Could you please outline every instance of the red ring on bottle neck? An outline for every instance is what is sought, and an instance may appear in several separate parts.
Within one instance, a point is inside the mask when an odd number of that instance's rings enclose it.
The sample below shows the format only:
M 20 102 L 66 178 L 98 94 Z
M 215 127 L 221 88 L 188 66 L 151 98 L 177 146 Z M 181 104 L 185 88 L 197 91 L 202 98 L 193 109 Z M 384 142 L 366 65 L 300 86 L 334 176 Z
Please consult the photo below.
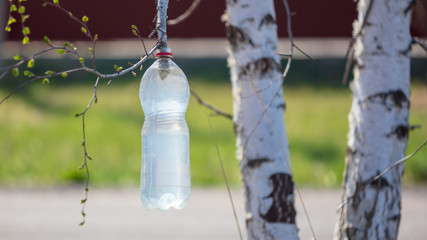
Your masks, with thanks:
M 172 58 L 173 57 L 172 53 L 168 52 L 159 52 L 158 54 L 157 52 L 155 56 L 158 57 L 163 57 L 161 56 L 165 57 L 169 57 Z

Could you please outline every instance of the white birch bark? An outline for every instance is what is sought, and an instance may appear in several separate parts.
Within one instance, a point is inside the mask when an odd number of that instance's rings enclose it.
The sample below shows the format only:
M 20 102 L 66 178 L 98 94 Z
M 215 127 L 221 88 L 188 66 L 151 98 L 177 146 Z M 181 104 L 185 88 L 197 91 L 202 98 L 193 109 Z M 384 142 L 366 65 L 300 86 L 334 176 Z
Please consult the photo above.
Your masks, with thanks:
M 400 165 L 379 179 L 372 181 L 374 177 L 398 160 L 404 157 L 408 138 L 408 129 L 410 85 L 410 48 L 412 39 L 409 32 L 410 20 L 410 12 L 405 12 L 412 0 L 374 0 L 364 28 L 359 36 L 357 35 L 367 12 L 369 0 L 358 0 L 358 19 L 354 23 L 354 34 L 356 38 L 354 80 L 351 85 L 353 93 L 353 101 L 351 111 L 349 115 L 350 127 L 348 138 L 348 147 L 342 204 L 339 213 L 339 219 L 336 226 L 335 239 L 396 239 L 401 215 L 401 182 L 404 166 Z
M 233 91 L 234 109 L 234 123 L 237 139 L 238 157 L 241 161 L 241 170 L 245 190 L 246 218 L 246 224 L 248 232 L 248 239 L 298 239 L 297 228 L 295 223 L 294 192 L 294 186 L 290 168 L 288 146 L 284 121 L 285 102 L 283 101 L 280 60 L 277 54 L 277 27 L 273 0 L 262 1 L 254 0 L 226 0 L 227 7 L 223 19 L 226 23 L 227 34 L 230 46 L 229 51 L 228 64 L 230 68 Z

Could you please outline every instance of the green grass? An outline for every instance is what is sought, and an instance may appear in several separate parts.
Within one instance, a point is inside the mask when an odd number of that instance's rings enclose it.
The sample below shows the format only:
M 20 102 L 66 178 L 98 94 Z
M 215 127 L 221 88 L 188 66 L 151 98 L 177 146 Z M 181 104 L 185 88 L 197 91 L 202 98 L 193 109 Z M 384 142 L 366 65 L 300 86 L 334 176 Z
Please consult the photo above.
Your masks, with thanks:
M 83 159 L 81 118 L 74 118 L 74 113 L 82 111 L 92 96 L 92 88 L 88 85 L 52 85 L 35 84 L 0 105 L 0 186 L 34 186 L 63 185 L 84 182 L 85 172 L 77 170 Z M 348 128 L 347 116 L 351 102 L 351 92 L 346 89 L 336 89 L 295 86 L 284 89 L 287 103 L 286 123 L 290 145 L 291 162 L 296 182 L 301 185 L 322 186 L 337 186 L 341 183 L 346 147 L 346 136 Z M 99 102 L 87 113 L 87 140 L 88 152 L 94 158 L 89 163 L 92 184 L 98 186 L 135 186 L 139 184 L 140 161 L 141 157 L 140 132 L 143 121 L 143 115 L 138 96 L 139 80 L 124 80 L 128 84 L 112 84 L 109 88 L 103 83 L 99 89 Z M 222 185 L 223 181 L 214 143 L 210 133 L 206 115 L 209 111 L 199 105 L 195 100 L 191 98 L 187 114 L 187 120 L 190 130 L 190 138 L 192 181 L 194 185 Z M 231 121 L 221 117 L 212 117 L 211 120 L 228 176 L 231 184 L 238 187 L 240 180 L 238 162 L 235 157 L 235 138 Z M 189 84 L 207 101 L 228 112 L 232 112 L 232 102 L 230 85 L 226 83 L 202 83 L 199 78 Z M 408 161 L 405 173 L 405 183 L 427 182 L 427 148 Z M 427 117 L 427 95 L 423 86 L 413 87 L 410 123 L 425 125 Z M 410 133 L 408 153 L 413 151 L 427 136 L 427 126 Z M 0 89 L 0 96 L 4 96 L 8 90 Z

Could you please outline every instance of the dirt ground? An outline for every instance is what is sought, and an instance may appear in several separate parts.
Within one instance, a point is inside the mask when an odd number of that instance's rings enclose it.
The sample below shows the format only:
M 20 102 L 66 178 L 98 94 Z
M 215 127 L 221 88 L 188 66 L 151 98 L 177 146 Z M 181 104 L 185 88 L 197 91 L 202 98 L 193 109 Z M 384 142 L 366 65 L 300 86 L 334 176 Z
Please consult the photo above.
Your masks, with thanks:
M 225 189 L 193 189 L 193 195 L 187 206 L 181 210 L 172 210 L 167 212 L 151 211 L 145 210 L 139 201 L 138 189 L 91 189 L 87 206 L 87 220 L 85 226 L 79 227 L 81 219 L 80 212 L 81 208 L 80 201 L 83 195 L 83 189 L 77 188 L 51 189 L 10 189 L 0 188 L 0 240 L 20 240 L 24 239 L 41 240 L 67 240 L 71 239 L 88 240 L 132 239 L 163 240 L 212 240 L 216 239 L 234 240 L 239 238 L 228 197 Z M 318 240 L 331 239 L 336 216 L 336 211 L 340 196 L 339 189 L 327 190 L 300 189 Z M 427 187 L 410 187 L 404 189 L 402 207 L 403 209 L 399 239 L 427 239 Z M 312 239 L 306 217 L 301 206 L 301 201 L 297 198 L 297 220 L 302 240 Z M 234 189 L 233 194 L 241 226 L 244 231 L 244 210 L 242 192 Z

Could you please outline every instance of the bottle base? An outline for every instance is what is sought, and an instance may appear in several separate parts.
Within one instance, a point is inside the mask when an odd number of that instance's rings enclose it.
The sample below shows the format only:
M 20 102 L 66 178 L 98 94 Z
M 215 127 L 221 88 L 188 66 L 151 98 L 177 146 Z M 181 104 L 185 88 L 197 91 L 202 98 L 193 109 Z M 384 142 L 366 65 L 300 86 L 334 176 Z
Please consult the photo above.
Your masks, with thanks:
M 167 211 L 171 208 L 181 209 L 185 206 L 189 199 L 191 195 L 191 188 L 185 187 L 178 188 L 176 187 L 164 187 L 158 188 L 153 190 L 141 189 L 140 194 L 141 201 L 144 207 L 149 210 L 156 209 L 163 211 Z

